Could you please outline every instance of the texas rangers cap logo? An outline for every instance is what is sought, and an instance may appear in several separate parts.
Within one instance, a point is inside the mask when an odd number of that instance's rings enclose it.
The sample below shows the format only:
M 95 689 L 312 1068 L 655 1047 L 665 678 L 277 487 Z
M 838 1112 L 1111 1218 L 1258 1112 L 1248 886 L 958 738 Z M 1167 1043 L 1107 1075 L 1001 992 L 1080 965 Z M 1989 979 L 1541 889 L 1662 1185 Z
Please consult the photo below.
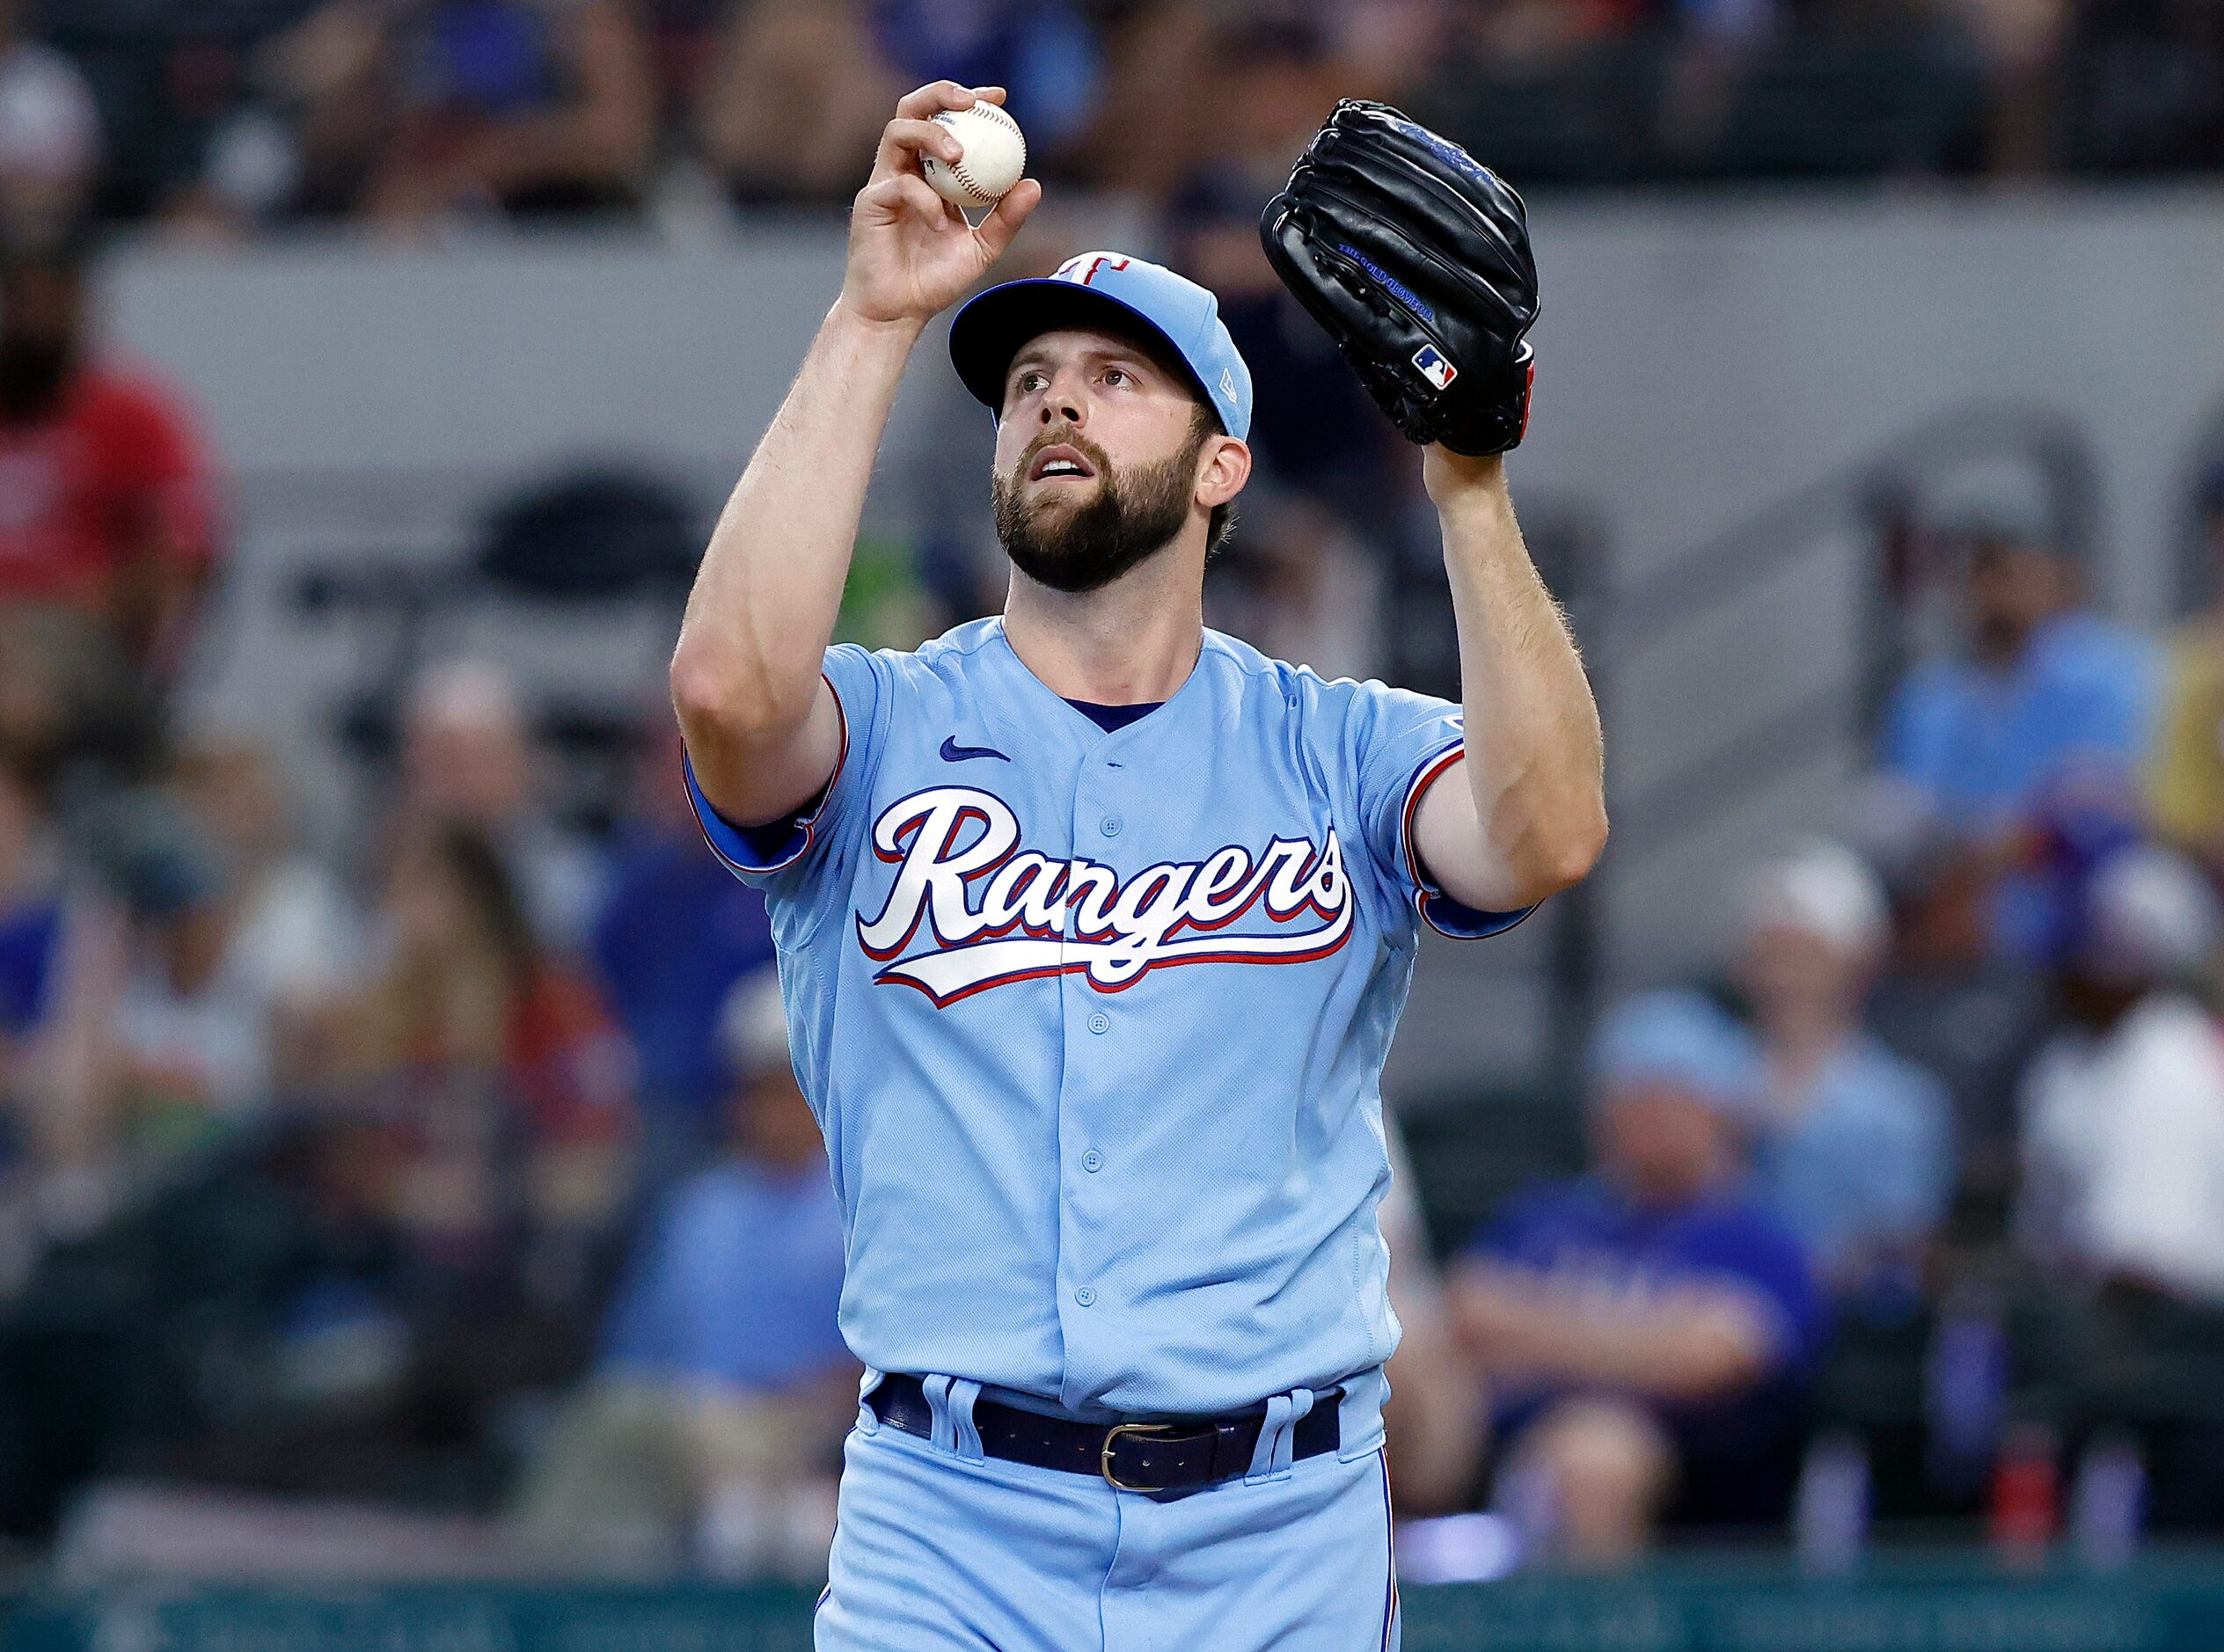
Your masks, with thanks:
M 1458 369 L 1432 345 L 1424 345 L 1412 358 L 1413 364 L 1439 392 L 1446 389 L 1458 376 Z
M 1352 895 L 1334 830 L 1322 844 L 1276 837 L 1258 854 L 1241 845 L 1223 846 L 1199 862 L 1160 862 L 1123 880 L 1114 869 L 1080 857 L 1059 860 L 1021 846 L 1015 811 L 995 794 L 975 787 L 939 786 L 893 803 L 876 818 L 871 837 L 874 855 L 898 868 L 879 913 L 855 917 L 855 939 L 877 963 L 876 983 L 913 986 L 940 1007 L 1001 984 L 1050 976 L 1079 973 L 1098 991 L 1122 990 L 1153 969 L 1193 963 L 1288 964 L 1323 958 L 1343 946 L 1354 922 Z

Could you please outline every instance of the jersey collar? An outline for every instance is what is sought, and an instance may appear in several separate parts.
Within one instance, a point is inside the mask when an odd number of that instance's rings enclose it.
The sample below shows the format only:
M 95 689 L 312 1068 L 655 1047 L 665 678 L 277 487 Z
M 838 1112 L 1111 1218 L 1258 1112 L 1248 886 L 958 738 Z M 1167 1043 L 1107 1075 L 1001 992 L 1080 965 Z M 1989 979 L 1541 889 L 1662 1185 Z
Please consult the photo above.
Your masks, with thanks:
M 1167 699 L 1149 713 L 1118 729 L 1108 731 L 1038 678 L 1009 642 L 1001 615 L 991 618 L 995 646 L 1028 686 L 1028 690 L 1056 709 L 1045 714 L 1063 717 L 1091 743 L 1119 739 L 1134 731 L 1158 726 L 1175 705 L 1197 689 L 1206 656 L 1213 651 L 1215 638 L 1210 628 L 1203 629 L 1198 656 L 1188 676 Z

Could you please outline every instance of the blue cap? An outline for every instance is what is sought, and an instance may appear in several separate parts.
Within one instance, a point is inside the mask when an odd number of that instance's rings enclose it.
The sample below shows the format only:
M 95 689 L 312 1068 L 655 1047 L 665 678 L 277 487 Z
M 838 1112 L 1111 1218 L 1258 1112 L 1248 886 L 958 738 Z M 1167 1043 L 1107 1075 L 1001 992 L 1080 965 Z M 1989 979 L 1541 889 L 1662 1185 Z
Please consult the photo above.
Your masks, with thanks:
M 1092 252 L 1070 259 L 1050 276 L 1006 282 L 983 292 L 964 305 L 953 318 L 949 337 L 951 359 L 966 388 L 993 412 L 1001 410 L 1006 370 L 1022 345 L 1045 332 L 1065 327 L 1105 327 L 1122 333 L 1141 333 L 1164 345 L 1188 369 L 1228 435 L 1247 440 L 1251 420 L 1253 391 L 1250 374 L 1218 312 L 1217 298 L 1210 290 L 1164 267 L 1113 252 Z
M 1747 1121 L 1757 1118 L 1765 1102 L 1766 1081 L 1762 1064 L 1751 1036 L 1713 1004 L 1692 991 L 1667 990 L 1642 993 L 1625 1000 L 1605 1017 L 1590 1043 L 1589 1067 L 1593 1085 L 1604 1092 L 1645 1080 L 1673 1085 L 1728 1115 Z

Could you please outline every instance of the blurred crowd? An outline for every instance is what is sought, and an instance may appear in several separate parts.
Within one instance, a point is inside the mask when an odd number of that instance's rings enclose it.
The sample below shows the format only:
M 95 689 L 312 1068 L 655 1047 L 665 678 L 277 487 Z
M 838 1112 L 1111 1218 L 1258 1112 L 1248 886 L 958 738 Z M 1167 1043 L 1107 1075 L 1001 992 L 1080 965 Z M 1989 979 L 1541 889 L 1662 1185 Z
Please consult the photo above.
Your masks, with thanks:
M 223 1522 L 141 1502 L 78 1498 L 88 1482 L 175 1484 L 466 1512 L 505 1555 L 804 1572 L 822 1561 L 832 1516 L 830 1453 L 853 1412 L 856 1375 L 834 1323 L 844 1242 L 817 1131 L 789 1065 L 764 904 L 712 858 L 685 808 L 669 709 L 635 707 L 634 778 L 602 831 L 558 815 L 530 707 L 504 671 L 468 659 L 435 663 L 401 686 L 393 743 L 350 830 L 311 853 L 286 774 L 255 741 L 179 727 L 178 687 L 227 548 L 216 476 L 184 399 L 101 347 L 77 248 L 42 242 L 0 260 L 0 1537 L 48 1537 L 67 1514 L 94 1553 L 145 1561 L 187 1532 L 208 1557 Z M 314 1522 L 253 1541 L 260 1560 L 317 1535 Z M 425 1536 L 406 1531 L 346 1546 L 373 1561 Z
M 4 0 L 0 29 L 0 211 L 39 215 L 83 208 L 228 234 L 283 223 L 355 218 L 407 229 L 460 219 L 696 215 L 845 200 L 898 91 L 936 77 L 1008 84 L 1038 175 L 1166 202 L 1196 171 L 1279 172 L 1337 95 L 1386 96 L 1452 132 L 1520 184 L 1745 178 L 2204 170 L 2224 161 L 2224 17 L 2195 0 Z
M 1541 1178 L 1505 1202 L 1446 1264 L 1449 1341 L 1490 1407 L 1496 1444 L 1481 1477 L 1522 1541 L 1572 1563 L 1607 1564 L 1642 1553 L 1661 1531 L 1864 1524 L 1869 1514 L 1987 1516 L 2002 1541 L 2044 1544 L 2067 1518 L 2213 1534 L 2224 1527 L 2224 1414 L 2212 1402 L 2224 1339 L 2224 607 L 2195 614 L 2166 643 L 2101 617 L 2045 523 L 2007 510 L 1938 524 L 1927 537 L 1956 596 L 1957 645 L 1908 671 L 1884 708 L 1876 764 L 1836 830 L 1728 885 L 1737 939 L 1722 977 L 1623 1001 L 1596 1028 L 1583 1081 L 1589 1163 L 1573 1176 Z M 2206 497 L 2213 571 L 2224 573 L 2224 476 Z
M 61 1541 L 82 1563 L 251 1566 L 277 1555 L 808 1575 L 822 1561 L 856 1375 L 836 1327 L 843 1239 L 816 1131 L 789 1068 L 763 901 L 723 872 L 686 814 L 669 712 L 636 707 L 628 778 L 606 821 L 560 808 L 538 705 L 486 660 L 442 657 L 409 676 L 340 840 L 311 842 L 283 765 L 250 737 L 180 725 L 178 689 L 228 545 L 215 466 L 185 401 L 104 347 L 77 243 L 21 238 L 0 259 L 0 1535 Z M 1552 1113 L 1561 1144 L 1487 1211 L 1427 1196 L 1461 1172 L 1412 1119 L 1421 1202 L 1386 1207 L 1406 1343 L 1393 1371 L 1398 1485 L 1411 1512 L 1489 1508 L 1536 1559 L 1609 1565 L 1673 1534 L 1814 1527 L 1833 1505 L 2045 1530 L 2077 1500 L 2050 1480 L 2133 1462 L 2156 1525 L 2224 1531 L 2224 472 L 2203 494 L 2218 596 L 2164 640 L 2105 618 L 2047 521 L 2002 510 L 1926 523 L 1920 550 L 1958 630 L 1902 676 L 1877 720 L 1871 774 L 1825 835 L 1723 882 L 1732 942 L 1721 973 L 1610 1005 Z M 1250 183 L 1170 178 L 1160 229 L 1174 261 L 1212 284 L 1260 384 L 1259 479 L 1209 591 L 1213 620 L 1333 673 L 1377 666 L 1385 582 L 1435 554 L 1411 459 L 1269 275 L 1250 229 Z M 940 471 L 889 469 L 943 537 L 921 538 L 896 642 L 994 604 L 992 536 Z M 1312 121 L 1317 33 L 1245 33 L 1293 129 Z M 1120 66 L 1108 21 L 1079 11 L 1012 63 Z M 242 1520 L 231 1551 L 217 1495 L 299 1499 L 283 1522 Z M 466 1524 L 320 1527 L 312 1511 L 373 1506 Z M 1482 1160 L 1520 1161 L 1513 1116 L 1476 1106 Z M 1774 27 L 1759 6 L 1693 8 L 1688 30 Z M 856 26 L 940 28 L 956 11 L 889 7 Z M 1264 164 L 1291 136 L 1264 119 L 1229 128 Z M 749 11 L 815 38 L 843 12 Z M 535 547 L 585 542 L 531 515 Z M 1605 7 L 1579 9 L 1592 36 L 1628 21 Z

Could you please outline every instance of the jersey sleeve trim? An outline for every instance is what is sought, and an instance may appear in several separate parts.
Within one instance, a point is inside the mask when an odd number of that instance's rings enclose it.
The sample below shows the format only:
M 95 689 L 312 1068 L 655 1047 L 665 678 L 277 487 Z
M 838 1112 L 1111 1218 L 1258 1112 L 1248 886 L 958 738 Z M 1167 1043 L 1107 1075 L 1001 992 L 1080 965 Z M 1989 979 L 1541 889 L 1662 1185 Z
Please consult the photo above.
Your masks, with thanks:
M 821 672 L 836 704 L 840 738 L 836 764 L 824 786 L 804 812 L 755 828 L 740 827 L 721 816 L 703 793 L 692 771 L 691 760 L 683 752 L 683 773 L 690 803 L 706 844 L 729 871 L 743 876 L 766 876 L 786 869 L 806 855 L 817 837 L 817 828 L 846 764 L 850 745 L 848 719 L 839 691 L 828 676 Z
M 1430 927 L 1450 939 L 1468 940 L 1489 939 L 1516 927 L 1537 910 L 1536 904 L 1511 912 L 1489 912 L 1467 907 L 1433 886 L 1420 863 L 1412 830 L 1422 796 L 1434 781 L 1465 758 L 1464 741 L 1460 739 L 1420 763 L 1408 788 L 1400 829 L 1404 861 L 1413 888 L 1416 910 Z

